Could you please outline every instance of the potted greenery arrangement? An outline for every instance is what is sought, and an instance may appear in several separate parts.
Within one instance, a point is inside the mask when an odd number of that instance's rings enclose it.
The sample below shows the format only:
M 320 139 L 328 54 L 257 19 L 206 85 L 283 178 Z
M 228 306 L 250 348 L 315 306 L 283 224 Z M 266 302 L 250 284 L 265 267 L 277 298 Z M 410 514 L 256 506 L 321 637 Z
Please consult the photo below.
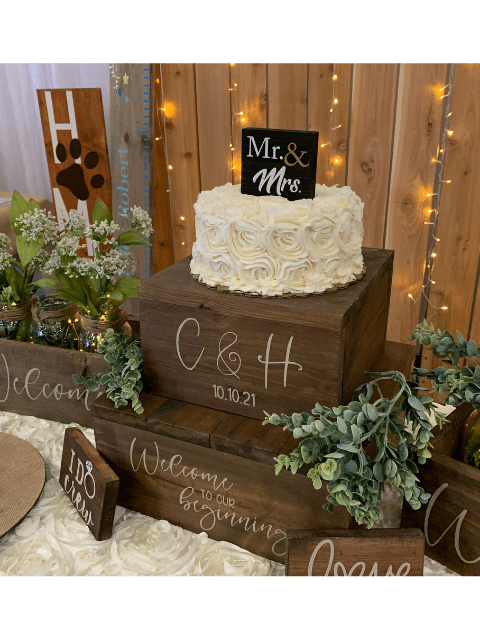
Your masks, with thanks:
M 370 528 L 380 521 L 379 501 L 386 482 L 390 481 L 402 491 L 406 500 L 413 509 L 419 509 L 431 496 L 418 485 L 418 464 L 423 464 L 430 456 L 432 424 L 428 418 L 431 411 L 440 427 L 445 421 L 445 416 L 435 411 L 432 398 L 421 393 L 421 387 L 405 379 L 402 373 L 395 371 L 368 374 L 374 379 L 361 386 L 349 404 L 331 408 L 317 404 L 311 413 L 296 413 L 291 416 L 266 413 L 264 424 L 280 425 L 302 441 L 289 455 L 281 455 L 275 458 L 277 475 L 283 468 L 295 473 L 304 466 L 308 466 L 307 474 L 316 489 L 320 489 L 325 481 L 328 494 L 327 503 L 322 507 L 332 514 L 335 506 L 344 506 L 357 522 Z M 398 392 L 392 399 L 383 396 L 380 384 L 382 380 L 394 380 L 399 386 Z M 410 430 L 405 426 L 409 421 L 412 425 Z
M 16 249 L 20 260 L 16 260 L 8 248 L 11 243 L 9 237 L 0 233 L 0 337 L 21 340 L 28 339 L 31 322 L 32 290 L 33 279 L 36 271 L 43 268 L 48 259 L 48 254 L 45 250 L 46 246 L 56 242 L 57 226 L 52 214 L 38 208 L 38 204 L 33 199 L 28 202 L 18 193 L 13 193 L 10 211 L 10 225 L 16 236 Z
M 90 224 L 75 210 L 70 211 L 69 218 L 65 224 L 65 228 L 59 232 L 56 244 L 42 269 L 48 276 L 34 283 L 40 287 L 50 287 L 61 299 L 78 305 L 80 322 L 79 349 L 86 351 L 95 351 L 109 328 L 116 332 L 122 332 L 126 335 L 127 341 L 131 341 L 132 335 L 127 315 L 121 306 L 126 299 L 137 296 L 139 279 L 129 274 L 135 269 L 135 259 L 128 251 L 128 246 L 148 244 L 147 238 L 153 231 L 151 221 L 147 213 L 138 207 L 131 208 L 130 213 L 124 216 L 130 220 L 130 228 L 115 237 L 112 235 L 121 228 L 115 223 L 107 206 L 101 199 L 97 199 L 92 211 L 92 223 Z M 91 240 L 94 250 L 93 258 L 79 256 L 79 251 L 83 237 Z
M 425 377 L 432 381 L 433 391 L 443 394 L 447 393 L 444 403 L 457 407 L 463 403 L 469 403 L 471 407 L 471 414 L 464 426 L 465 432 L 462 438 L 461 455 L 465 463 L 480 469 L 480 349 L 474 340 L 466 340 L 458 330 L 456 340 L 449 331 L 436 329 L 425 321 L 418 324 L 412 335 L 408 339 L 418 341 L 429 348 L 437 358 L 442 358 L 447 367 L 440 366 L 432 370 L 421 368 L 414 368 L 414 373 L 420 377 Z M 465 366 L 460 364 L 465 358 Z

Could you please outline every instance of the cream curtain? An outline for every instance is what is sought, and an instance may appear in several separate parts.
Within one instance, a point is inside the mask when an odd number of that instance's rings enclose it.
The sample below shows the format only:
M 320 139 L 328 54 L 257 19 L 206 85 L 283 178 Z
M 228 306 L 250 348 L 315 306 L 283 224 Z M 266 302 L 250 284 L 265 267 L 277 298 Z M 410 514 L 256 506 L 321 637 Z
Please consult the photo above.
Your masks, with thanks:
M 22 193 L 35 194 L 52 199 L 52 193 L 50 184 L 36 89 L 73 88 L 101 88 L 107 132 L 109 136 L 110 72 L 109 63 L 59 63 L 19 64 L 0 64 L 0 191 L 11 191 L 16 190 Z

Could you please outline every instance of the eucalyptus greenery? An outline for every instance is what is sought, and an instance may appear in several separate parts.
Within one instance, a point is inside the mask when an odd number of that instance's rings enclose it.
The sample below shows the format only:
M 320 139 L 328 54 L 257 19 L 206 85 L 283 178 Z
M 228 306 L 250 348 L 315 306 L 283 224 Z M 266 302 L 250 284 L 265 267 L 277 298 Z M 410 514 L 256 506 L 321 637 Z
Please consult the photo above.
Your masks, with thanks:
M 139 395 L 143 387 L 141 376 L 143 360 L 143 353 L 139 341 L 135 341 L 128 344 L 125 334 L 115 332 L 110 328 L 106 330 L 105 339 L 97 346 L 97 352 L 104 354 L 104 358 L 110 365 L 110 371 L 106 373 L 100 373 L 90 377 L 84 377 L 73 373 L 72 378 L 76 383 L 81 384 L 93 391 L 97 391 L 100 387 L 104 387 L 107 397 L 114 402 L 115 408 L 128 405 L 128 401 L 131 401 L 133 410 L 137 413 L 143 413 L 144 409 L 139 399 Z
M 290 455 L 279 455 L 276 459 L 276 475 L 284 468 L 294 473 L 306 465 L 310 465 L 307 475 L 317 490 L 327 481 L 328 502 L 322 507 L 331 514 L 338 505 L 344 506 L 357 522 L 371 528 L 380 518 L 379 501 L 388 479 L 403 492 L 406 500 L 414 510 L 429 501 L 430 496 L 418 484 L 416 461 L 421 464 L 431 457 L 430 444 L 432 425 L 428 417 L 431 410 L 440 428 L 446 420 L 444 415 L 434 411 L 432 398 L 421 394 L 422 388 L 406 379 L 402 373 L 396 371 L 368 373 L 374 379 L 357 388 L 358 392 L 349 404 L 330 408 L 317 403 L 311 413 L 295 413 L 291 416 L 266 413 L 264 424 L 283 425 L 283 429 L 291 431 L 294 437 L 303 439 Z M 379 384 L 383 380 L 392 380 L 399 384 L 399 392 L 391 399 L 384 397 Z M 406 422 L 411 422 L 411 433 L 406 427 Z M 371 401 L 377 391 L 378 399 Z M 403 395 L 400 405 L 395 405 Z M 370 449 L 375 449 L 370 458 Z M 373 440 L 371 447 L 366 445 Z
M 461 333 L 457 331 L 458 342 L 447 330 L 436 329 L 425 321 L 418 324 L 409 340 L 417 339 L 421 344 L 429 347 L 435 356 L 443 359 L 445 363 L 452 366 L 447 368 L 440 366 L 433 370 L 427 370 L 423 368 L 414 368 L 414 373 L 420 377 L 425 377 L 431 380 L 433 390 L 442 394 L 449 392 L 444 403 L 458 407 L 464 401 L 472 404 L 475 409 L 480 409 L 480 358 L 480 349 L 474 340 L 465 340 Z M 471 363 L 461 367 L 459 361 L 465 357 Z

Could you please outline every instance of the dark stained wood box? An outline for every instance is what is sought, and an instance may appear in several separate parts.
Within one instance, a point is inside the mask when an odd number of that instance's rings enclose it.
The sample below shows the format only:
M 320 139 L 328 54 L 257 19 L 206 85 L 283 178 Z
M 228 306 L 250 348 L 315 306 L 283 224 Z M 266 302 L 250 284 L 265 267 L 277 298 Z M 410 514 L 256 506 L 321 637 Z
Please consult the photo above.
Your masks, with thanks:
M 211 539 L 228 541 L 259 555 L 281 562 L 285 561 L 287 529 L 356 528 L 356 524 L 344 508 L 337 508 L 332 516 L 321 507 L 326 501 L 326 489 L 315 490 L 304 469 L 294 475 L 284 470 L 275 477 L 273 457 L 281 453 L 288 453 L 299 444 L 289 432 L 277 426 L 263 425 L 261 421 L 215 409 L 144 393 L 141 397 L 145 412 L 137 416 L 127 407 L 116 410 L 105 396 L 93 405 L 92 410 L 97 448 L 120 478 L 119 505 L 159 519 L 165 518 L 170 522 L 194 532 L 206 531 Z M 385 351 L 376 363 L 375 370 L 400 370 L 407 376 L 411 370 L 414 354 L 413 345 L 387 342 Z
M 316 401 L 331 406 L 347 401 L 363 378 L 364 371 L 371 370 L 384 348 L 387 325 L 394 251 L 364 248 L 363 253 L 367 271 L 362 280 L 349 287 L 325 295 L 273 299 L 236 295 L 203 286 L 191 277 L 189 271 L 189 257 L 154 275 L 139 285 L 140 330 L 144 355 L 144 371 L 150 393 L 257 419 L 263 418 L 263 411 L 291 414 L 313 407 Z
M 92 392 L 82 385 L 76 384 L 72 378 L 72 374 L 91 376 L 97 373 L 109 371 L 110 367 L 101 354 L 84 352 L 4 339 L 0 339 L 0 410 L 66 423 L 74 422 L 86 427 L 91 427 L 91 403 L 103 394 L 103 390 Z M 135 340 L 139 337 L 139 322 L 131 315 L 129 319 Z
M 86 427 L 90 427 L 91 417 L 90 409 L 93 401 L 102 394 L 102 390 L 93 393 L 82 385 L 75 384 L 71 374 L 90 376 L 98 372 L 107 372 L 110 368 L 101 354 L 80 352 L 79 351 L 21 342 L 0 338 L 0 410 L 12 412 L 67 423 L 76 422 Z
M 425 533 L 425 554 L 429 557 L 462 575 L 480 576 L 480 471 L 462 462 L 461 455 L 465 438 L 465 424 L 473 409 L 470 404 L 462 404 L 447 416 L 450 422 L 445 425 L 441 431 L 435 428 L 434 448 L 430 459 L 423 465 L 418 465 L 419 471 L 417 475 L 424 490 L 433 495 L 428 504 L 416 511 L 405 507 L 402 513 L 402 527 L 420 527 Z

